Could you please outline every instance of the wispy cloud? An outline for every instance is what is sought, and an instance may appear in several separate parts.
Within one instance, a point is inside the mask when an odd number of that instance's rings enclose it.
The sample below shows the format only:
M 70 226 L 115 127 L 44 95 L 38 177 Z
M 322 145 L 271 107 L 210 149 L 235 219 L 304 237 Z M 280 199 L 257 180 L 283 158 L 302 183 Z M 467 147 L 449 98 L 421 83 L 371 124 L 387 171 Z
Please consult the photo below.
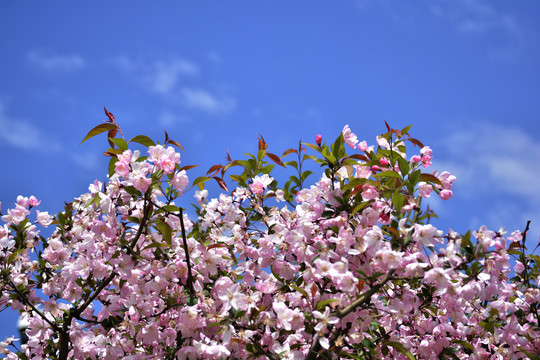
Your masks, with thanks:
M 538 227 L 540 223 L 540 210 L 537 205 L 540 200 L 540 140 L 531 132 L 508 125 L 492 123 L 470 123 L 466 125 L 454 124 L 455 131 L 449 133 L 437 144 L 433 144 L 435 160 L 432 168 L 442 171 L 447 170 L 457 177 L 454 189 L 455 198 L 446 203 L 435 196 L 426 201 L 442 219 L 455 215 L 451 213 L 458 211 L 468 215 L 462 215 L 465 227 L 475 229 L 484 224 L 496 230 L 502 226 L 511 231 L 518 229 L 522 230 L 528 220 L 533 220 L 532 239 L 538 239 Z
M 78 55 L 70 54 L 63 55 L 46 53 L 41 51 L 33 50 L 35 51 L 30 51 L 27 55 L 27 60 L 31 63 L 39 67 L 44 70 L 49 71 L 55 71 L 68 72 L 83 69 L 86 65 L 86 61 L 82 57 Z
M 146 80 L 154 91 L 160 94 L 170 94 L 177 86 L 182 76 L 196 76 L 199 72 L 197 67 L 194 63 L 181 59 L 175 59 L 169 62 L 159 61 L 154 64 L 153 65 L 148 75 L 146 75 Z
M 61 145 L 47 136 L 36 126 L 26 121 L 9 116 L 5 112 L 3 104 L 0 103 L 0 141 L 3 141 L 16 148 L 28 151 L 37 150 L 45 152 L 51 152 L 58 151 L 61 147 Z
M 524 40 L 522 32 L 515 19 L 511 15 L 503 13 L 497 9 L 489 2 L 481 0 L 437 0 L 429 2 L 431 13 L 441 18 L 449 20 L 453 23 L 457 30 L 463 33 L 483 35 L 490 32 L 499 31 L 509 36 L 515 41 L 522 44 Z
M 126 56 L 120 56 L 115 61 L 116 65 L 128 74 L 137 76 L 145 87 L 150 90 L 161 95 L 171 95 L 186 77 L 194 77 L 199 75 L 199 67 L 194 63 L 181 57 L 177 57 L 166 60 L 152 61 L 142 61 L 133 59 Z
M 463 130 L 452 133 L 444 140 L 443 145 L 449 155 L 448 160 L 443 163 L 460 178 L 461 185 L 466 187 L 469 191 L 476 192 L 496 191 L 501 193 L 528 199 L 540 200 L 540 158 L 540 142 L 524 130 L 509 126 L 481 123 Z
M 166 109 L 162 111 L 161 124 L 170 124 L 178 122 L 186 122 L 188 117 L 184 116 L 180 117 L 172 115 L 171 107 L 181 107 L 185 110 L 201 112 L 213 115 L 227 114 L 235 110 L 237 104 L 237 100 L 225 92 L 206 88 L 200 85 L 202 76 L 200 68 L 197 64 L 181 57 L 176 57 L 165 60 L 142 61 L 123 56 L 116 59 L 115 64 L 127 73 L 136 78 L 145 90 L 161 96 L 167 105 Z M 211 53 L 211 61 L 220 62 L 219 54 Z
M 219 114 L 228 113 L 234 110 L 236 106 L 236 101 L 234 98 L 226 96 L 219 96 L 201 88 L 183 88 L 181 91 L 182 101 L 184 105 L 190 108 L 213 114 Z

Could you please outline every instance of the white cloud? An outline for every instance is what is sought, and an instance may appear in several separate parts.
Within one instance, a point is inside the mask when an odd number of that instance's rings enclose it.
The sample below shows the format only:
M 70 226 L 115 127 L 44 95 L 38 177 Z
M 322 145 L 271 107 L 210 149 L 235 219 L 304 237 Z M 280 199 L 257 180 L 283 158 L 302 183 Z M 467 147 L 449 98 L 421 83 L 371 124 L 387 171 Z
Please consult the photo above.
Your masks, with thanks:
M 19 149 L 28 151 L 32 150 L 49 151 L 58 151 L 62 146 L 42 133 L 40 129 L 32 124 L 20 119 L 9 117 L 4 111 L 4 106 L 0 102 L 0 139 L 12 146 Z
M 27 54 L 27 60 L 32 63 L 47 71 L 62 71 L 66 72 L 73 71 L 81 69 L 86 66 L 86 62 L 81 56 L 77 55 L 66 55 L 48 54 L 38 51 L 32 51 Z
M 199 70 L 196 64 L 183 58 L 177 57 L 168 60 L 150 61 L 152 62 L 135 60 L 126 56 L 120 56 L 115 59 L 115 64 L 128 74 L 136 76 L 146 88 L 156 93 L 163 95 L 172 95 L 177 89 L 182 80 L 187 77 L 194 77 L 199 75 Z
M 437 168 L 446 168 L 457 175 L 460 184 L 472 192 L 496 191 L 501 193 L 528 199 L 540 200 L 540 142 L 524 130 L 514 127 L 483 123 L 471 126 L 467 126 L 467 130 L 456 131 L 445 138 L 443 145 L 448 152 L 450 160 L 438 163 Z
M 153 64 L 145 79 L 154 91 L 160 94 L 170 94 L 177 86 L 183 75 L 184 76 L 194 76 L 198 75 L 198 68 L 194 63 L 181 59 L 176 59 L 167 62 L 163 61 L 159 61 Z
M 218 96 L 206 90 L 198 88 L 184 88 L 181 90 L 182 102 L 185 106 L 190 108 L 203 111 L 214 114 L 228 113 L 234 110 L 236 106 L 236 99 L 226 96 Z
M 540 210 L 537 205 L 540 200 L 540 140 L 527 130 L 508 125 L 469 122 L 467 125 L 454 124 L 453 128 L 458 130 L 451 132 L 438 144 L 433 144 L 435 160 L 431 169 L 446 170 L 457 177 L 453 191 L 456 196 L 447 203 L 433 196 L 426 201 L 443 220 L 452 217 L 464 220 L 463 227 L 477 229 L 484 224 L 495 230 L 502 226 L 509 231 L 522 230 L 528 220 L 532 220 L 530 239 L 538 239 L 538 227 L 540 223 Z
M 488 2 L 481 0 L 436 0 L 429 3 L 432 14 L 451 21 L 459 32 L 465 33 L 482 35 L 492 31 L 501 31 L 520 43 L 524 41 L 521 30 L 515 20 L 509 15 L 500 12 Z
M 169 125 L 180 122 L 182 123 L 189 122 L 189 117 L 173 115 L 169 109 L 170 106 L 179 106 L 196 111 L 200 111 L 214 115 L 230 113 L 236 108 L 237 100 L 223 92 L 209 90 L 196 84 L 201 72 L 198 65 L 181 57 L 175 57 L 167 60 L 141 61 L 124 56 L 115 59 L 115 65 L 131 76 L 135 77 L 145 90 L 161 96 L 167 104 L 167 108 L 163 110 L 159 119 L 162 125 Z M 209 56 L 211 61 L 217 64 L 221 61 L 218 54 L 212 52 Z

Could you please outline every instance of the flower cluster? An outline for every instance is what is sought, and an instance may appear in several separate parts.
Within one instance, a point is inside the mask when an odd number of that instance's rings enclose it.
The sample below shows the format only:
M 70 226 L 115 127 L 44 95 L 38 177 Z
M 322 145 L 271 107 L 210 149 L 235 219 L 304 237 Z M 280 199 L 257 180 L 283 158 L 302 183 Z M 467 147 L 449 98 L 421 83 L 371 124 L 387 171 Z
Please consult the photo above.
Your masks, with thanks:
M 188 217 L 178 203 L 189 189 L 188 168 L 180 168 L 180 155 L 171 148 L 140 140 L 148 146 L 148 158 L 128 149 L 125 140 L 119 149 L 108 149 L 113 155 L 107 182 L 97 181 L 54 218 L 55 231 L 47 240 L 41 237 L 37 226 L 48 227 L 53 219 L 46 213 L 36 211 L 36 221 L 30 220 L 39 200 L 22 198 L 1 218 L 5 223 L 0 229 L 0 305 L 20 311 L 27 318 L 29 342 L 18 349 L 12 337 L 0 343 L 0 349 L 7 358 L 140 359 L 411 359 L 522 359 L 540 352 L 538 263 L 524 251 L 526 231 L 506 235 L 483 228 L 470 234 L 445 233 L 428 223 L 431 214 L 422 208 L 421 200 L 436 190 L 442 198 L 450 198 L 454 175 L 421 172 L 432 159 L 432 151 L 403 130 L 390 129 L 377 140 L 377 147 L 359 142 L 347 125 L 330 148 L 318 136 L 315 144 L 301 144 L 298 149 L 287 149 L 281 157 L 268 153 L 263 139 L 259 143 L 259 156 L 212 167 L 206 176 L 195 178 L 197 213 Z M 213 178 L 225 189 L 223 177 L 230 168 L 242 171 L 228 176 L 236 185 L 234 190 L 210 199 L 203 183 Z M 312 185 L 304 185 L 312 171 L 301 169 L 305 159 L 314 159 L 325 170 Z M 283 186 L 270 174 L 275 164 L 296 170 Z M 421 147 L 420 154 L 407 158 L 406 141 Z M 510 256 L 520 256 L 511 280 Z M 347 155 L 345 144 L 362 152 Z M 297 154 L 298 160 L 282 162 L 288 154 Z M 304 155 L 306 146 L 314 150 L 316 155 Z

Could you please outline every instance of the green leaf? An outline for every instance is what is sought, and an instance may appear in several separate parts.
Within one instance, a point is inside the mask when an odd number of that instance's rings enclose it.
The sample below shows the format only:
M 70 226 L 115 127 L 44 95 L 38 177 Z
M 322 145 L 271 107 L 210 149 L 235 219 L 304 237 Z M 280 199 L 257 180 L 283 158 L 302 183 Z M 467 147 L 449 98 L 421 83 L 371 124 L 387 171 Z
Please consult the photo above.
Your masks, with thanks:
M 401 178 L 400 174 L 392 170 L 388 170 L 375 174 L 373 174 L 373 177 L 381 177 L 379 178 L 386 177 Z
M 155 145 L 154 141 L 147 136 L 143 135 L 138 135 L 131 139 L 130 142 L 134 142 L 138 143 L 147 147 L 151 146 L 155 146 Z
M 158 231 L 162 234 L 163 238 L 168 245 L 171 245 L 172 241 L 172 230 L 170 226 L 165 222 L 162 220 L 158 220 L 156 224 Z
M 87 140 L 95 136 L 104 132 L 117 129 L 117 126 L 113 124 L 109 123 L 105 123 L 96 126 L 88 132 L 88 133 L 85 138 L 84 138 L 80 144 L 84 143 Z
M 397 212 L 401 212 L 400 211 L 403 206 L 405 202 L 405 197 L 399 193 L 395 193 L 392 197 L 392 202 Z
M 408 125 L 410 126 L 407 126 L 401 130 L 402 136 L 406 135 L 410 129 L 411 129 L 413 125 Z
M 312 171 L 306 170 L 308 171 L 304 171 L 301 175 L 301 180 L 304 181 L 305 181 L 308 176 L 314 173 Z
M 455 340 L 451 340 L 451 344 L 452 343 L 458 344 L 469 350 L 474 352 L 474 347 L 468 342 L 461 340 L 453 339 Z
M 302 143 L 302 145 L 304 145 L 310 148 L 319 152 L 321 152 L 321 148 L 317 145 L 309 143 Z
M 431 174 L 425 173 L 424 173 L 419 176 L 419 178 L 420 180 L 428 182 L 442 186 L 442 182 L 435 176 Z
M 174 205 L 170 205 L 170 204 L 162 207 L 162 209 L 173 213 L 178 213 L 180 211 L 179 207 L 178 207 Z
M 408 174 L 408 173 L 410 169 L 410 166 L 407 160 L 400 156 L 398 156 L 397 161 L 402 175 Z
M 335 140 L 334 144 L 331 145 L 332 149 L 332 153 L 336 159 L 340 159 L 344 156 L 345 152 L 344 145 L 344 140 L 343 133 L 340 133 L 336 140 Z
M 415 187 L 417 184 L 421 174 L 421 170 L 417 170 L 410 174 L 409 177 L 409 181 L 412 186 Z
M 202 190 L 204 189 L 204 183 L 210 180 L 212 178 L 208 177 L 199 177 L 195 179 L 193 183 L 193 186 L 197 185 L 201 191 Z
M 128 145 L 126 141 L 124 139 L 120 138 L 109 138 L 110 142 L 111 141 L 118 146 L 118 148 L 122 150 L 122 151 L 126 151 L 128 149 Z
M 108 169 L 108 170 L 109 177 L 112 177 L 114 175 L 115 171 L 115 167 L 116 163 L 120 160 L 116 157 L 114 156 L 112 157 L 111 158 L 109 162 Z
M 341 301 L 338 299 L 326 299 L 328 300 L 319 301 L 316 306 L 317 310 L 321 310 L 325 308 L 326 306 L 327 305 L 331 303 Z
M 65 227 L 65 217 L 63 213 L 61 212 L 59 212 L 57 218 L 62 229 Z
M 384 343 L 387 345 L 392 347 L 399 352 L 404 355 L 411 360 L 415 360 L 415 358 L 411 352 L 402 344 L 398 342 L 392 341 L 385 341 Z
M 144 248 L 143 250 L 145 250 L 149 248 L 158 248 L 169 247 L 172 245 L 168 243 L 163 243 L 153 242 Z
M 134 187 L 132 186 L 125 186 L 123 189 L 129 194 L 136 197 L 140 197 L 142 195 L 141 192 Z

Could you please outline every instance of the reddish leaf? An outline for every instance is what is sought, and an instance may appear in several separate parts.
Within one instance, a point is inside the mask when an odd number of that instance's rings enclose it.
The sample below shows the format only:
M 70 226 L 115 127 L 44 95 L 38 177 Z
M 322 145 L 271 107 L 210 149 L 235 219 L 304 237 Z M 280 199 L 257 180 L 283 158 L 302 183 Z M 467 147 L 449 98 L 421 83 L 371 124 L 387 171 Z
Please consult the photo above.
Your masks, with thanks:
M 222 247 L 226 247 L 226 245 L 221 243 L 218 243 L 210 245 L 207 247 L 207 251 L 208 250 L 215 248 Z
M 216 181 L 221 188 L 227 192 L 228 192 L 228 189 L 224 180 L 223 179 L 216 176 L 214 176 L 213 179 L 216 180 Z
M 114 148 L 115 146 L 114 142 L 112 142 L 111 138 L 115 138 L 116 135 L 118 131 L 116 130 L 118 129 L 113 129 L 115 130 L 110 130 L 108 133 L 108 141 L 111 147 Z
M 370 159 L 364 155 L 360 154 L 354 154 L 348 157 L 349 158 L 359 160 L 360 160 L 368 162 L 370 161 Z
M 418 148 L 422 148 L 424 147 L 423 143 L 418 140 L 414 138 L 408 138 L 405 140 L 407 140 L 414 144 L 414 145 L 420 147 Z
M 171 144 L 176 146 L 181 149 L 185 151 L 185 150 L 181 144 L 174 140 L 170 139 L 167 142 L 167 144 Z
M 442 186 L 440 179 L 435 176 L 431 174 L 426 173 L 422 173 L 419 178 L 423 181 L 429 182 Z
M 392 129 L 391 128 L 386 121 L 385 119 L 384 121 L 387 128 L 387 131 L 390 132 L 391 132 Z
M 224 167 L 220 164 L 215 164 L 217 165 L 214 165 L 208 170 L 206 174 L 214 173 L 214 174 L 218 172 L 219 170 L 223 168 Z
M 226 153 L 227 153 L 226 160 L 230 162 L 232 162 L 232 158 L 231 158 L 228 150 L 227 148 Z
M 115 124 L 115 118 L 113 114 L 106 109 L 106 107 L 104 107 L 104 110 L 106 115 L 109 119 L 109 122 Z
M 292 149 L 288 149 L 284 151 L 281 157 L 283 158 L 284 157 L 291 153 L 298 153 L 298 150 Z
M 187 165 L 183 167 L 179 170 L 186 170 L 186 171 L 196 167 L 199 165 Z
M 259 134 L 259 139 L 258 148 L 259 152 L 261 150 L 265 150 L 267 149 L 267 145 L 262 135 Z
M 267 153 L 266 155 L 277 164 L 283 167 L 286 167 L 281 160 L 279 156 L 276 155 L 271 153 Z
M 522 245 L 518 242 L 512 242 L 508 248 L 508 250 L 513 250 L 511 249 L 518 248 L 518 249 L 522 248 Z
M 363 280 L 359 280 L 357 284 L 357 288 L 359 292 L 361 292 L 363 288 L 364 284 L 364 281 Z

